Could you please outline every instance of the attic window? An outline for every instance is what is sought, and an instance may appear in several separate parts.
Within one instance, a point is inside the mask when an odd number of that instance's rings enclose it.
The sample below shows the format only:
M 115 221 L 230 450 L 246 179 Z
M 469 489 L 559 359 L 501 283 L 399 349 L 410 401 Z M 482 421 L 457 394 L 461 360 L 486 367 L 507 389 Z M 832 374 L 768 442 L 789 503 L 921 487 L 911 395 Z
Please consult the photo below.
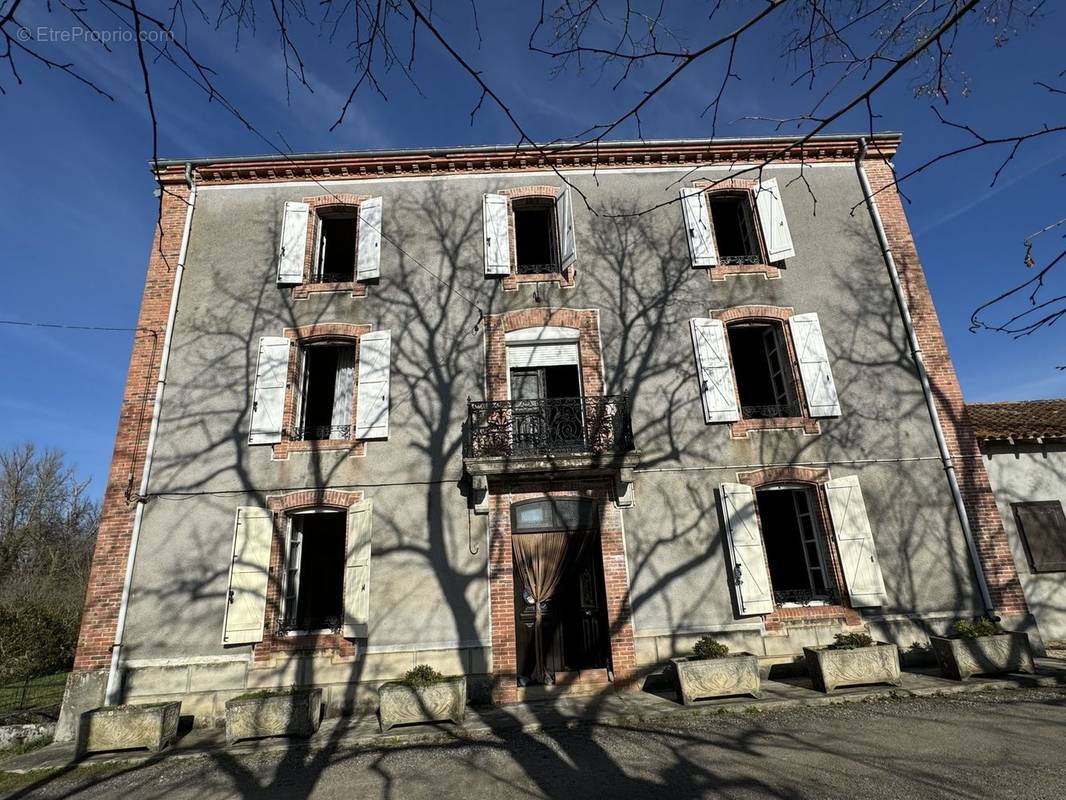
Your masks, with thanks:
M 515 231 L 516 268 L 519 274 L 553 273 L 559 271 L 558 249 L 556 239 L 555 201 L 549 198 L 532 197 L 515 199 L 512 203 Z
M 348 440 L 353 438 L 353 427 L 352 423 L 355 349 L 354 343 L 311 345 L 304 350 L 300 402 L 300 425 L 294 432 L 293 438 L 307 440 Z
M 755 223 L 750 192 L 711 192 L 708 198 L 719 262 L 725 265 L 759 264 L 763 261 L 755 228 Z
M 340 629 L 343 619 L 343 599 L 346 529 L 346 515 L 343 511 L 317 509 L 311 512 L 298 513 L 291 516 L 285 567 L 285 590 L 283 606 L 283 629 L 290 631 L 308 632 Z
M 731 359 L 734 369 L 742 419 L 780 418 L 800 416 L 782 325 L 770 322 L 731 324 L 727 328 Z
M 318 256 L 314 278 L 316 283 L 341 283 L 352 282 L 355 277 L 357 246 L 357 212 L 351 210 L 342 212 L 323 212 L 320 217 L 319 228 Z

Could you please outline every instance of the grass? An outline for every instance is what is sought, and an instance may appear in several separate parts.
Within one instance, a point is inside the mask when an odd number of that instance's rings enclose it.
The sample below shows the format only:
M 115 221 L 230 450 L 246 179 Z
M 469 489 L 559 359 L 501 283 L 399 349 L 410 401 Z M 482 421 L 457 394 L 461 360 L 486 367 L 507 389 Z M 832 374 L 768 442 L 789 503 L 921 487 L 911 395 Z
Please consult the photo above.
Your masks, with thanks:
M 26 710 L 52 708 L 61 704 L 68 673 L 56 673 L 0 686 L 0 718 Z

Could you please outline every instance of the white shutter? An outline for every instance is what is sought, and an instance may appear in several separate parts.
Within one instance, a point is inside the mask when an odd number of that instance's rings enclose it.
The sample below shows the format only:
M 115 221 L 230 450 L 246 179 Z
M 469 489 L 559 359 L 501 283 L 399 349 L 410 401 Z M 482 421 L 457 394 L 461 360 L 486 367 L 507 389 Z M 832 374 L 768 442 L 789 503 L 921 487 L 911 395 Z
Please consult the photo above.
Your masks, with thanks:
M 345 638 L 366 638 L 368 634 L 369 612 L 369 587 L 372 531 L 372 501 L 365 500 L 350 507 L 348 513 L 343 605 L 344 609 L 343 634 Z
M 552 344 L 524 345 L 519 346 L 513 345 L 507 347 L 508 369 L 525 368 L 542 366 L 579 365 L 579 352 L 577 343 L 554 343 Z
M 380 277 L 380 254 L 382 211 L 382 197 L 372 197 L 359 204 L 357 271 L 356 280 L 376 279 Z
M 795 253 L 776 178 L 766 179 L 755 189 L 755 198 L 759 220 L 767 252 L 768 261 L 773 262 L 794 257 Z
M 576 261 L 576 244 L 574 228 L 573 213 L 570 188 L 565 188 L 557 198 L 555 203 L 556 209 L 556 220 L 558 231 L 558 240 L 560 244 L 560 267 L 565 269 Z
M 715 266 L 718 262 L 716 247 L 705 195 L 702 189 L 688 187 L 681 189 L 681 202 L 693 268 Z
M 263 636 L 273 524 L 271 512 L 257 507 L 239 507 L 236 512 L 228 587 L 225 607 L 222 644 L 227 645 L 260 642 Z
M 304 280 L 304 267 L 309 210 L 309 204 L 304 202 L 285 202 L 284 208 L 279 253 L 277 284 L 301 284 Z
M 350 428 L 352 420 L 352 409 L 353 405 L 355 348 L 346 346 L 338 349 L 331 422 L 330 439 L 348 440 L 352 438 Z
M 809 411 L 812 417 L 826 417 L 839 416 L 841 411 L 833 377 L 817 313 L 808 313 L 791 316 L 789 323 Z
M 743 616 L 766 614 L 773 611 L 773 600 L 763 541 L 758 523 L 754 490 L 746 485 L 734 483 L 724 483 L 719 486 L 731 560 L 730 569 L 731 579 L 734 586 L 738 615 Z
M 886 605 L 886 592 L 869 521 L 858 479 L 855 475 L 828 481 L 825 486 L 832 521 L 851 606 L 857 608 Z
M 290 343 L 287 337 L 266 336 L 260 338 L 255 383 L 253 392 L 249 444 L 267 444 L 279 442 L 281 438 L 284 414 Z
M 386 330 L 367 333 L 359 338 L 359 364 L 358 397 L 356 409 L 356 439 L 378 439 L 387 438 L 389 434 L 389 412 L 391 332 Z
M 509 206 L 507 197 L 499 194 L 485 194 L 483 204 L 483 219 L 485 242 L 485 275 L 509 275 L 510 269 Z
M 703 408 L 706 423 L 739 421 L 740 416 L 724 323 L 719 320 L 696 318 L 689 321 Z

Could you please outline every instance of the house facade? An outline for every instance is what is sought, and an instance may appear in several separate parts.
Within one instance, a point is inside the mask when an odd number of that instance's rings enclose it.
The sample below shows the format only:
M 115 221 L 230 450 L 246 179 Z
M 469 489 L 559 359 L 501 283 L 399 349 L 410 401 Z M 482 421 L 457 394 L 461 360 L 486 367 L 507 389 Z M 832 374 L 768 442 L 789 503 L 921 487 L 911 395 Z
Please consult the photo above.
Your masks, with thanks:
M 1066 399 L 967 404 L 967 415 L 977 437 L 1027 603 L 1047 645 L 1066 646 L 1066 450 Z
M 376 687 L 421 662 L 468 678 L 474 701 L 506 703 L 561 691 L 602 691 L 633 686 L 706 634 L 774 663 L 792 661 L 804 646 L 859 628 L 916 652 L 955 619 L 989 612 L 1036 636 L 952 367 L 890 172 L 898 135 L 822 137 L 790 150 L 784 140 L 667 141 L 517 149 L 511 147 L 168 162 L 162 166 L 162 234 L 154 244 L 61 737 L 77 710 L 110 701 L 179 697 L 201 725 L 219 720 L 225 699 L 248 689 L 307 684 L 322 685 L 333 713 L 375 703 Z

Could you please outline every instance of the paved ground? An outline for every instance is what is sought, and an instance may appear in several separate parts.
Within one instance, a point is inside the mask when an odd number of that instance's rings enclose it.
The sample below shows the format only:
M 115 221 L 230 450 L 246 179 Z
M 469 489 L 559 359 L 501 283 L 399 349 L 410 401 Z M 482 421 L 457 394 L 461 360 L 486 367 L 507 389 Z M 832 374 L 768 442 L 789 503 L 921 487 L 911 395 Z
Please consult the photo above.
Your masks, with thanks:
M 7 797 L 154 798 L 209 800 L 216 798 L 411 798 L 595 798 L 781 797 L 869 798 L 942 797 L 1066 798 L 1066 688 L 883 700 L 838 706 L 809 707 L 752 714 L 673 718 L 662 724 L 650 723 L 530 732 L 510 731 L 481 740 L 367 750 L 322 746 L 240 756 L 217 754 L 133 766 L 106 766 L 48 774 L 0 775 L 0 793 Z

